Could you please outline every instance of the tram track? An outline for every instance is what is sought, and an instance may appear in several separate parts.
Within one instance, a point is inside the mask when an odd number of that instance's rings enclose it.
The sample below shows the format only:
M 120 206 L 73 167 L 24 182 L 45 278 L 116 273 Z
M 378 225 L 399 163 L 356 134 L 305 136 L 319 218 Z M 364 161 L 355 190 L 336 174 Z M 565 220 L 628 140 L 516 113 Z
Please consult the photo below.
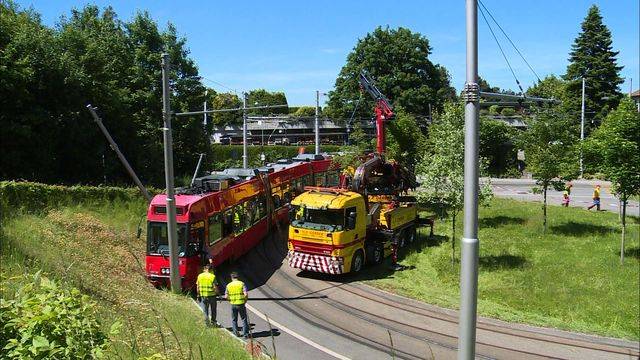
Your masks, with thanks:
M 451 331 L 452 327 L 458 328 L 456 316 L 427 308 L 425 304 L 382 291 L 362 284 L 326 280 L 319 276 L 300 277 L 287 268 L 284 261 L 287 249 L 275 228 L 274 235 L 264 240 L 248 256 L 248 261 L 239 265 L 248 278 L 266 298 L 290 300 L 279 301 L 278 305 L 291 314 L 305 320 L 310 325 L 337 336 L 347 337 L 354 342 L 402 359 L 424 359 L 427 346 L 435 354 L 454 356 L 457 349 L 457 332 Z M 555 333 L 543 333 L 544 329 L 528 329 L 478 321 L 477 357 L 483 359 L 501 358 L 552 359 L 603 358 L 638 359 L 638 351 L 631 347 L 612 343 L 592 341 L 595 337 L 577 334 L 574 338 L 559 336 Z M 381 341 L 383 332 L 388 332 L 397 338 L 393 340 L 396 344 L 392 349 L 389 341 Z M 415 319 L 419 319 L 421 323 L 445 323 L 434 328 L 417 325 Z M 256 269 L 273 269 L 264 272 L 268 279 L 256 278 Z M 311 300 L 298 302 L 291 300 L 308 298 L 310 294 L 321 295 Z M 386 316 L 379 309 L 387 309 L 390 315 L 401 313 L 402 317 Z M 367 335 L 357 330 L 363 327 L 371 329 Z M 407 316 L 414 317 L 413 323 L 400 319 Z M 496 340 L 488 342 L 487 337 Z

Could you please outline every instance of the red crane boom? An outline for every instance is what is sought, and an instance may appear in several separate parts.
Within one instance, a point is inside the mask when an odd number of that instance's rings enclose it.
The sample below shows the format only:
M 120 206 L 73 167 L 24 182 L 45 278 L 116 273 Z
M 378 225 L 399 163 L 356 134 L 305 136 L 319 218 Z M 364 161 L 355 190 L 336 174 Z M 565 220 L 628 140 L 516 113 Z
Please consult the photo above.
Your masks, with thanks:
M 390 119 L 395 115 L 389 101 L 379 90 L 371 79 L 366 71 L 362 70 L 359 77 L 359 82 L 363 90 L 365 90 L 373 97 L 376 102 L 375 112 L 376 114 L 377 148 L 376 149 L 377 153 L 382 154 L 385 152 L 385 135 L 384 122 Z

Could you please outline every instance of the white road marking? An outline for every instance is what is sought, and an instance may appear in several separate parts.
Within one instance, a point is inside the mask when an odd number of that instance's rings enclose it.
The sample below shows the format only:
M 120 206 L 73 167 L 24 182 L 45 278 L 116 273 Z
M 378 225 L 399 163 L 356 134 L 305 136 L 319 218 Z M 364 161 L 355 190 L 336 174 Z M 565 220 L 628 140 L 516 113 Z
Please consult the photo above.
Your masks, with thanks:
M 352 360 L 347 357 L 337 353 L 323 346 L 318 344 L 275 321 L 269 318 L 268 321 L 266 316 L 248 304 L 246 304 L 247 309 L 259 317 L 263 320 L 267 322 L 267 321 L 276 326 L 278 329 L 287 333 L 299 340 L 325 353 L 338 359 L 345 360 Z

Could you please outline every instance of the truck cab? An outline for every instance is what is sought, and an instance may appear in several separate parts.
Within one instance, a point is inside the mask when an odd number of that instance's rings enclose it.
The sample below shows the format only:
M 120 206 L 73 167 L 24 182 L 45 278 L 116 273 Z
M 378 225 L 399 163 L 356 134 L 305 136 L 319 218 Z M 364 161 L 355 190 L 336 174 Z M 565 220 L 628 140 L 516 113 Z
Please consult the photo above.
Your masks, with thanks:
M 338 189 L 328 189 L 318 188 L 318 190 L 307 191 L 295 198 L 291 203 L 293 216 L 289 229 L 289 240 L 290 262 L 292 266 L 307 270 L 335 274 L 339 274 L 361 269 L 365 261 L 364 242 L 366 235 L 366 214 L 365 203 L 361 195 L 357 193 Z
M 414 240 L 417 210 L 413 204 L 404 204 L 396 201 L 390 196 L 369 196 L 366 200 L 360 193 L 336 188 L 307 188 L 308 190 L 292 200 L 292 218 L 289 228 L 288 245 L 290 266 L 304 270 L 332 274 L 339 274 L 360 271 L 366 263 L 381 263 L 385 256 L 391 255 L 393 243 L 401 246 Z

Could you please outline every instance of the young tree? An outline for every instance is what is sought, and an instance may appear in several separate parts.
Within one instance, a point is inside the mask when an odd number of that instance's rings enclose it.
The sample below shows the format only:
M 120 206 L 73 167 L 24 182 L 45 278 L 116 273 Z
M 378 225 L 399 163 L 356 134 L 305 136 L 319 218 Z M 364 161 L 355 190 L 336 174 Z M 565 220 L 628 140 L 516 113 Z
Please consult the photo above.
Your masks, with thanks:
M 544 108 L 535 113 L 528 122 L 528 129 L 520 136 L 521 146 L 524 150 L 526 167 L 541 188 L 534 188 L 534 192 L 540 191 L 543 195 L 543 219 L 544 233 L 547 229 L 547 192 L 550 186 L 560 191 L 564 186 L 565 182 L 574 178 L 578 173 L 578 152 L 575 146 L 578 132 L 575 126 L 572 126 L 572 117 L 568 115 L 559 108 Z
M 429 114 L 429 104 L 435 109 L 440 109 L 446 100 L 455 97 L 455 91 L 450 85 L 448 73 L 444 67 L 432 63 L 429 59 L 432 50 L 426 37 L 402 27 L 395 29 L 379 27 L 358 41 L 352 52 L 348 55 L 346 63 L 341 70 L 335 82 L 335 89 L 329 93 L 327 114 L 332 117 L 349 118 L 353 112 L 360 96 L 360 89 L 358 79 L 360 71 L 364 69 L 374 78 L 379 89 L 397 106 L 401 106 L 409 113 L 419 115 Z M 374 102 L 369 96 L 363 96 L 359 104 L 356 116 L 370 117 L 373 112 Z
M 606 176 L 612 183 L 612 189 L 620 199 L 622 206 L 621 224 L 622 228 L 620 258 L 621 264 L 624 260 L 624 248 L 626 231 L 626 208 L 629 197 L 640 194 L 640 114 L 636 110 L 634 104 L 629 98 L 625 98 L 620 103 L 617 109 L 609 113 L 600 126 L 588 139 L 585 144 L 585 151 L 595 153 L 600 165 Z
M 421 186 L 416 194 L 420 204 L 432 210 L 442 219 L 450 216 L 452 220 L 452 263 L 455 259 L 456 219 L 463 207 L 464 193 L 464 108 L 458 104 L 446 104 L 442 114 L 437 116 L 429 129 L 428 146 L 428 152 L 422 156 L 417 166 L 417 172 Z M 492 194 L 490 184 L 486 183 L 481 185 L 479 201 L 484 204 L 490 199 Z
M 582 25 L 582 31 L 575 40 L 570 53 L 569 63 L 564 79 L 568 81 L 567 90 L 570 100 L 568 104 L 575 112 L 580 109 L 582 78 L 586 78 L 586 107 L 588 111 L 594 112 L 593 121 L 596 128 L 609 111 L 616 107 L 621 97 L 618 87 L 623 81 L 619 74 L 623 66 L 617 66 L 617 59 L 618 51 L 613 51 L 611 33 L 603 21 L 598 6 L 592 5 Z M 588 130 L 591 126 L 591 120 L 586 125 Z

